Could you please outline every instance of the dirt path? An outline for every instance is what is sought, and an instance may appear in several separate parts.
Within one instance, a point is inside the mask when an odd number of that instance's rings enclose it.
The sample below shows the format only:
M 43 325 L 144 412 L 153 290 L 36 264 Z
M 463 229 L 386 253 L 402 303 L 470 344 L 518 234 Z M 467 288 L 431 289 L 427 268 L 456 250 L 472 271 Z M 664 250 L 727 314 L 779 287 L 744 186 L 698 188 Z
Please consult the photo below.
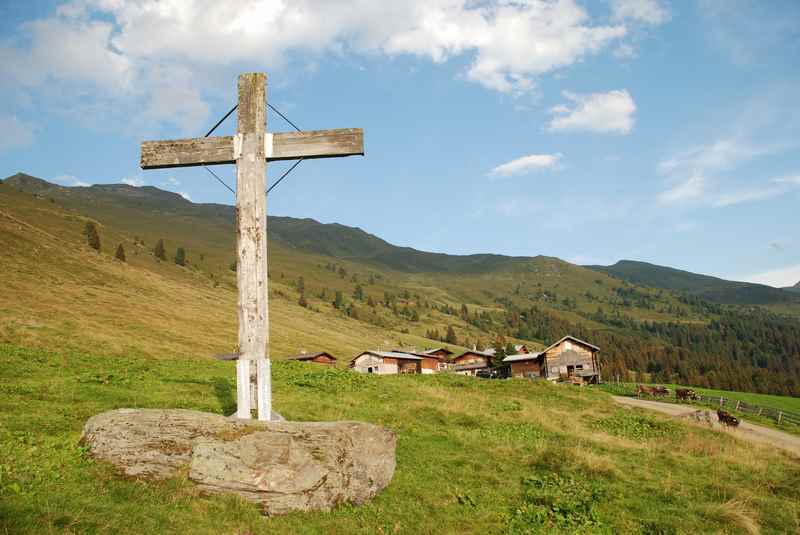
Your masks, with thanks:
M 793 435 L 774 429 L 742 421 L 739 427 L 731 432 L 739 438 L 773 446 L 786 450 L 800 457 L 800 436 Z M 696 407 L 670 403 L 666 403 L 635 398 L 616 396 L 612 396 L 616 402 L 629 406 L 653 410 L 677 417 L 687 417 L 695 413 L 699 410 L 706 410 Z M 716 413 L 712 417 L 716 421 Z

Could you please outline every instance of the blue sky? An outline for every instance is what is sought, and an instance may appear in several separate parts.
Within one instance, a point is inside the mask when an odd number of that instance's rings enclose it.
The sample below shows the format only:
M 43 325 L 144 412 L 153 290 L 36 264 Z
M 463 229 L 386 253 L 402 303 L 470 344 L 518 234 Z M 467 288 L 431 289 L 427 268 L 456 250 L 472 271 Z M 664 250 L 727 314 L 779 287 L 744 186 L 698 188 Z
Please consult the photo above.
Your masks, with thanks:
M 363 127 L 367 157 L 303 162 L 269 197 L 269 212 L 357 226 L 399 245 L 458 254 L 489 252 L 517 255 L 552 255 L 577 263 L 612 263 L 625 257 L 704 273 L 783 286 L 800 282 L 800 97 L 800 3 L 794 1 L 538 0 L 520 1 L 412 0 L 392 3 L 361 0 L 135 1 L 79 0 L 67 2 L 2 2 L 0 10 L 0 176 L 22 171 L 66 185 L 127 182 L 178 191 L 195 202 L 234 203 L 230 193 L 199 168 L 141 172 L 137 165 L 140 140 L 200 136 L 235 103 L 236 74 L 247 71 L 269 72 L 269 100 L 303 129 Z M 268 129 L 282 132 L 291 128 L 271 114 Z M 232 185 L 235 170 L 228 166 L 215 169 Z M 288 166 L 283 163 L 268 166 L 272 181 Z M 230 133 L 235 125 L 230 119 L 218 132 Z

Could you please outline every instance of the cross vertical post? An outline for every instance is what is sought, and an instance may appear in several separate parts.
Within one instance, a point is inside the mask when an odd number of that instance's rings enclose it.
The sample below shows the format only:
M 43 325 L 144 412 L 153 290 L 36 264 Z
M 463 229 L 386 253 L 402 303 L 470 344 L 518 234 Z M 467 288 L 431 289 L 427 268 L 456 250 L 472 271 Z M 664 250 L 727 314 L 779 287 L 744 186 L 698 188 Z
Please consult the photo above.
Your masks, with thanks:
M 259 420 L 270 420 L 271 406 L 269 366 L 267 362 L 269 354 L 267 244 L 266 167 L 265 139 L 266 135 L 266 75 L 262 73 L 247 73 L 239 76 L 238 85 L 237 133 L 234 139 L 234 155 L 236 159 L 237 177 L 236 197 L 237 239 L 238 333 L 239 357 L 237 364 L 237 417 L 250 418 L 252 390 L 255 389 Z
M 151 141 L 142 141 L 139 167 L 143 169 L 159 169 L 228 164 L 237 164 L 236 221 L 238 348 L 237 354 L 219 356 L 226 360 L 237 359 L 237 417 L 250 419 L 253 403 L 257 407 L 259 420 L 271 420 L 271 370 L 269 346 L 266 180 L 267 161 L 347 157 L 364 154 L 363 130 L 359 128 L 273 133 L 266 133 L 267 78 L 265 73 L 246 73 L 238 77 L 237 132 L 235 136 L 227 136 Z

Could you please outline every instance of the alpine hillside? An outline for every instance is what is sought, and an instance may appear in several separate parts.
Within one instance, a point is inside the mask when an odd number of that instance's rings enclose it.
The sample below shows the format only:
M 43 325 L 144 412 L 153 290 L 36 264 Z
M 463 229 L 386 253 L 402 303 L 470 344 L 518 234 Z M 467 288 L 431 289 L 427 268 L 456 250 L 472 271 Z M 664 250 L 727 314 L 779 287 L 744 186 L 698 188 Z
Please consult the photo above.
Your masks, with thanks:
M 425 252 L 393 245 L 358 228 L 287 217 L 269 217 L 271 353 L 274 358 L 314 350 L 332 351 L 344 364 L 359 351 L 370 348 L 429 347 L 446 344 L 454 348 L 525 342 L 534 351 L 570 333 L 600 346 L 604 376 L 800 396 L 800 296 L 783 290 L 727 281 L 626 260 L 608 268 L 576 266 L 550 256 L 515 257 L 487 254 L 462 256 Z M 152 187 L 134 187 L 120 184 L 65 188 L 19 172 L 0 183 L 0 264 L 5 290 L 0 297 L 0 341 L 46 347 L 69 347 L 120 356 L 133 354 L 167 358 L 203 358 L 235 350 L 235 308 L 234 208 L 228 205 L 191 203 L 179 195 Z M 97 234 L 99 252 L 86 238 L 90 228 Z

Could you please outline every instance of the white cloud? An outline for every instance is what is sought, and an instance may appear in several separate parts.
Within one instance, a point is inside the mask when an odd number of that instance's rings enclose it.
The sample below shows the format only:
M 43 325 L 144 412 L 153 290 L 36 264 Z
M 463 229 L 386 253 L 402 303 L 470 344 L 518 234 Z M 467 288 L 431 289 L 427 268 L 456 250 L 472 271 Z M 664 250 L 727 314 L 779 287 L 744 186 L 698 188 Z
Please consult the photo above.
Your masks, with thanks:
M 88 187 L 92 185 L 72 175 L 65 174 L 63 175 L 59 175 L 53 178 L 53 181 L 60 184 L 72 187 Z
M 166 179 L 167 184 L 174 186 L 176 186 L 180 185 L 180 181 L 175 178 L 176 177 L 171 176 Z
M 668 21 L 671 17 L 669 10 L 665 7 L 657 0 L 613 0 L 612 5 L 612 20 L 622 22 L 628 20 L 655 25 L 659 25 Z
M 700 174 L 696 174 L 683 181 L 678 183 L 659 194 L 657 198 L 660 203 L 669 205 L 672 204 L 701 200 L 705 194 L 706 188 L 706 178 Z
M 800 186 L 800 175 L 790 175 L 776 178 L 765 184 L 760 185 L 756 187 L 737 190 L 720 195 L 712 204 L 716 207 L 724 207 L 744 203 L 760 201 L 778 197 L 786 194 L 793 190 L 796 186 Z
M 786 192 L 783 188 L 766 186 L 766 187 L 739 190 L 722 194 L 713 202 L 713 206 L 718 207 L 722 207 L 770 199 L 781 195 Z
M 631 59 L 636 57 L 636 52 L 635 48 L 631 45 L 626 43 L 622 43 L 616 48 L 613 53 L 616 58 L 623 60 Z
M 741 277 L 738 280 L 755 283 L 764 284 L 776 287 L 788 287 L 797 284 L 800 280 L 800 265 L 791 265 L 780 268 L 770 270 Z
M 796 185 L 800 185 L 800 175 L 789 175 L 773 179 L 773 182 L 780 184 Z
M 140 177 L 127 177 L 122 179 L 121 178 L 121 183 L 131 186 L 136 187 L 140 187 L 146 184 L 144 180 Z
M 186 200 L 191 202 L 192 200 L 192 199 L 188 193 L 184 192 L 180 191 L 182 192 L 177 192 L 178 194 Z
M 33 142 L 34 134 L 34 130 L 33 125 L 20 120 L 15 116 L 0 116 L 0 152 L 29 145 Z
M 724 133 L 711 137 L 711 141 L 693 146 L 662 160 L 657 166 L 658 173 L 666 177 L 669 189 L 658 196 L 660 200 L 671 204 L 691 200 L 702 204 L 720 207 L 772 198 L 789 192 L 799 175 L 790 175 L 768 180 L 753 178 L 746 180 L 737 180 L 731 175 L 742 173 L 741 168 L 752 174 L 752 163 L 764 160 L 768 161 L 778 155 L 797 148 L 800 144 L 800 112 L 796 111 L 796 87 L 784 90 L 770 91 L 740 106 L 737 115 L 725 121 Z M 687 195 L 673 194 L 673 190 L 685 185 L 682 191 Z
M 98 101 L 96 113 L 111 111 L 150 125 L 168 121 L 187 130 L 195 129 L 207 118 L 209 96 L 229 95 L 229 84 L 220 85 L 241 68 L 275 70 L 300 53 L 305 65 L 313 64 L 325 55 L 415 55 L 439 64 L 456 57 L 466 57 L 465 78 L 501 92 L 516 94 L 534 90 L 538 76 L 569 66 L 603 50 L 628 33 L 624 23 L 605 24 L 593 22 L 586 11 L 573 0 L 534 0 L 483 2 L 468 0 L 413 0 L 398 2 L 303 0 L 251 0 L 247 2 L 220 2 L 216 0 L 140 0 L 132 3 L 115 0 L 72 0 L 59 7 L 53 15 L 23 24 L 17 39 L 0 44 L 0 78 L 19 86 L 70 95 L 76 100 L 91 94 Z
M 572 108 L 565 105 L 554 106 L 550 111 L 554 116 L 549 125 L 549 131 L 585 131 L 605 133 L 627 134 L 633 129 L 636 107 L 635 102 L 627 90 L 616 90 L 605 93 L 596 93 L 585 95 L 580 95 L 565 91 L 562 95 L 574 103 Z
M 491 177 L 506 177 L 516 175 L 547 169 L 559 169 L 562 156 L 561 152 L 553 154 L 530 154 L 505 163 L 497 166 L 487 174 Z

